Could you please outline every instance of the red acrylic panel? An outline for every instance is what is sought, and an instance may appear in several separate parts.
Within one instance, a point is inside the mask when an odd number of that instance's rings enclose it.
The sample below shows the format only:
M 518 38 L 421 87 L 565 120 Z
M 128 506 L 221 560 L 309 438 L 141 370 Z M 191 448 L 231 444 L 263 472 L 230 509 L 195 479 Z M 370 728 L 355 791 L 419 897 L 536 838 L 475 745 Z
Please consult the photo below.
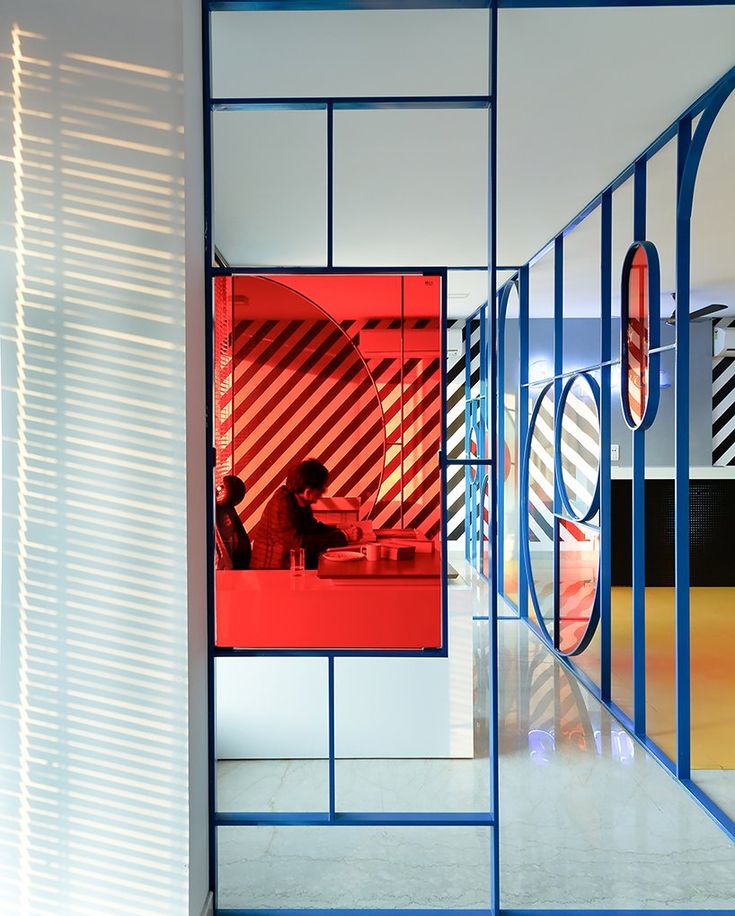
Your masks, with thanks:
M 627 374 L 626 395 L 629 412 L 635 426 L 642 424 L 646 410 L 649 394 L 649 338 L 648 261 L 646 251 L 642 246 L 638 246 L 634 253 L 627 279 L 628 287 L 628 310 L 626 332 L 627 364 Z
M 574 653 L 579 647 L 587 632 L 594 612 L 597 594 L 599 565 L 599 530 L 564 519 L 559 519 L 559 650 L 565 654 Z
M 441 480 L 439 464 L 443 403 L 441 363 L 441 281 L 439 277 L 322 275 L 240 276 L 234 278 L 232 380 L 233 471 L 246 485 L 245 498 L 237 508 L 242 523 L 251 536 L 274 493 L 282 487 L 291 464 L 314 457 L 329 469 L 328 494 L 331 501 L 359 514 L 358 521 L 369 521 L 374 529 L 404 529 L 431 554 L 430 574 L 412 579 L 409 563 L 395 561 L 395 579 L 378 582 L 370 575 L 337 585 L 323 569 L 307 569 L 302 578 L 292 577 L 287 569 L 222 570 L 217 579 L 217 644 L 259 648 L 435 648 L 441 646 Z

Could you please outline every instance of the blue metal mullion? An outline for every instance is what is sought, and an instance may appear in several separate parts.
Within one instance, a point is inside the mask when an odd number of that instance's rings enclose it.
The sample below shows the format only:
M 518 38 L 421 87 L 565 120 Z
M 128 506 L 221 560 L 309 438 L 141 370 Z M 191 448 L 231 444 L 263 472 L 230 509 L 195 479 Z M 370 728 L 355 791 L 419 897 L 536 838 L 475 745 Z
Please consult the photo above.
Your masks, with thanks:
M 602 196 L 601 209 L 601 242 L 600 259 L 601 281 L 601 321 L 600 344 L 601 373 L 600 386 L 600 571 L 600 691 L 603 701 L 609 701 L 611 696 L 611 557 L 612 550 L 611 529 L 611 376 L 612 336 L 611 318 L 612 310 L 612 191 L 607 189 Z
M 208 777 L 208 880 L 214 908 L 217 904 L 217 836 L 215 819 L 216 803 L 216 778 L 217 768 L 216 743 L 215 640 L 216 636 L 214 564 L 214 471 L 214 329 L 212 275 L 214 260 L 212 175 L 212 114 L 209 104 L 211 96 L 211 47 L 210 20 L 207 0 L 203 0 L 201 8 L 202 43 L 202 82 L 203 104 L 202 116 L 203 144 L 204 266 L 205 402 L 207 406 L 205 421 L 205 502 L 207 641 Z
M 243 812 L 217 812 L 216 819 L 216 827 L 242 827 L 265 826 L 298 827 L 304 826 L 391 827 L 432 827 L 455 826 L 462 827 L 493 826 L 494 820 L 492 812 L 338 812 L 331 814 L 324 812 L 291 812 L 287 811 Z
M 510 295 L 510 287 L 506 283 L 496 295 L 497 303 L 497 344 L 495 356 L 495 390 L 497 426 L 497 444 L 494 452 L 497 457 L 497 476 L 498 480 L 497 497 L 498 540 L 494 566 L 495 570 L 495 586 L 505 599 L 505 577 L 504 573 L 505 559 L 505 480 L 507 475 L 505 441 L 505 384 L 506 342 L 505 330 L 507 313 L 507 306 Z
M 690 332 L 688 317 L 690 309 L 691 205 L 681 214 L 681 188 L 684 170 L 691 143 L 691 117 L 680 121 L 677 138 L 677 199 L 676 250 L 676 307 L 675 408 L 675 561 L 676 701 L 676 771 L 679 779 L 689 779 L 691 774 L 690 619 L 689 498 L 689 384 Z
M 641 426 L 632 432 L 632 633 L 633 671 L 633 718 L 636 734 L 642 736 L 646 734 L 646 655 L 645 632 L 645 586 L 646 582 L 645 559 L 645 431 Z M 646 240 L 646 160 L 637 159 L 634 168 L 634 239 L 638 243 Z
M 329 654 L 328 659 L 328 751 L 329 755 L 328 766 L 328 818 L 330 822 L 334 820 L 336 815 L 335 733 L 335 688 L 334 655 Z
M 562 384 L 560 376 L 563 372 L 563 287 L 564 243 L 563 236 L 559 235 L 554 239 L 554 330 L 553 335 L 555 380 L 554 381 L 554 399 L 555 421 L 561 395 Z M 560 515 L 562 511 L 562 504 L 560 496 L 555 463 L 554 468 L 553 509 L 554 513 L 553 532 L 554 541 L 553 548 L 553 648 L 558 649 L 560 641 L 560 528 Z
M 332 107 L 342 110 L 411 109 L 484 109 L 491 105 L 491 97 L 478 95 L 443 96 L 368 96 L 346 97 L 333 96 L 307 97 L 223 97 L 211 98 L 208 103 L 209 110 L 317 110 Z
M 497 299 L 495 292 L 497 261 L 497 104 L 498 72 L 498 0 L 490 0 L 489 71 L 489 91 L 493 101 L 488 116 L 488 306 L 490 312 L 490 347 L 493 393 L 490 405 L 490 442 L 494 457 L 497 457 L 499 445 L 497 435 L 497 400 L 494 394 L 498 387 L 497 370 Z M 490 744 L 490 806 L 494 822 L 490 838 L 491 861 L 490 882 L 490 905 L 493 916 L 499 916 L 501 904 L 500 871 L 499 792 L 499 758 L 498 647 L 498 578 L 489 585 L 490 642 L 489 662 L 490 720 L 489 726 Z M 498 465 L 497 460 L 491 471 L 489 541 L 493 563 L 497 554 L 498 529 L 497 522 Z M 492 563 L 489 568 L 492 578 Z
M 529 390 L 527 386 L 529 374 L 529 267 L 526 263 L 520 270 L 519 275 L 519 381 L 518 404 L 518 444 L 516 474 L 518 493 L 517 504 L 519 511 L 521 506 L 519 465 L 525 450 L 526 439 L 528 434 L 529 408 Z M 528 597 L 527 572 L 523 558 L 523 552 L 518 544 L 517 551 L 518 585 L 519 590 L 518 601 L 519 616 L 525 620 L 528 616 Z
M 334 106 L 330 103 L 326 108 L 327 146 L 327 261 L 327 267 L 332 268 L 334 259 L 334 158 Z
M 465 453 L 468 457 L 472 454 L 470 448 L 472 424 L 471 381 L 471 318 L 465 320 L 465 399 L 464 414 L 465 436 Z M 471 468 L 467 466 L 465 472 L 465 560 L 471 563 L 471 527 L 472 523 Z
M 448 555 L 448 515 L 447 454 L 448 450 L 447 427 L 448 360 L 447 355 L 448 307 L 448 283 L 446 270 L 441 277 L 441 295 L 440 318 L 441 333 L 440 350 L 441 376 L 441 411 L 439 469 L 440 473 L 440 532 L 441 554 L 441 601 L 442 623 L 442 651 L 448 654 L 449 624 Z

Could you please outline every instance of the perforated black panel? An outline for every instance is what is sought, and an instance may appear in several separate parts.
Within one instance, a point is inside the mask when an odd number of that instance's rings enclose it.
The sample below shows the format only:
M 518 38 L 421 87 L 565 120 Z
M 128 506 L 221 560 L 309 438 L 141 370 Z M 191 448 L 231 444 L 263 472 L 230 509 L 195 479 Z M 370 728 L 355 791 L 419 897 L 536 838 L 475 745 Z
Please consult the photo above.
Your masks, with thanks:
M 690 540 L 691 584 L 695 586 L 735 586 L 735 552 L 731 530 L 735 520 L 735 480 L 699 480 L 690 482 Z M 650 586 L 674 586 L 674 485 L 672 480 L 648 480 L 646 484 L 646 584 Z M 615 479 L 612 483 L 612 585 L 631 586 L 631 481 Z

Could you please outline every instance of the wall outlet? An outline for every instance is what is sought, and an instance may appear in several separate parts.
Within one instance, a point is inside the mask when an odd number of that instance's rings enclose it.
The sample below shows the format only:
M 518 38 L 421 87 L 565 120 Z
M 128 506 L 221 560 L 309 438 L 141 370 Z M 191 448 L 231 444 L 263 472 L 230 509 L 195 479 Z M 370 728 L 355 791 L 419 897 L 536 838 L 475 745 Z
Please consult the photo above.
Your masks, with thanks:
M 611 444 L 611 462 L 618 462 L 620 457 L 619 450 L 619 444 Z

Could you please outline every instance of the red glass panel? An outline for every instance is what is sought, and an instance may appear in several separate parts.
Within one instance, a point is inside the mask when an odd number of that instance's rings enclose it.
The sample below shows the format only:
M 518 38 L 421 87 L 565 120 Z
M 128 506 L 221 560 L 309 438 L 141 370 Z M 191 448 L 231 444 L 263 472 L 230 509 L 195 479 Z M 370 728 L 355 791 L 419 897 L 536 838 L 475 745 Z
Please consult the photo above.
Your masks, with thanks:
M 631 417 L 637 426 L 642 422 L 648 401 L 649 379 L 649 314 L 648 291 L 648 264 L 646 252 L 640 245 L 634 253 L 628 277 L 628 318 L 626 331 L 628 362 L 627 393 L 627 401 Z
M 579 645 L 587 630 L 594 607 L 597 589 L 599 562 L 599 531 L 564 519 L 559 520 L 559 611 L 560 615 L 559 650 L 566 654 L 573 652 Z
M 262 648 L 425 648 L 441 646 L 440 470 L 437 458 L 441 440 L 441 287 L 439 278 L 358 276 L 281 276 L 234 277 L 232 380 L 233 472 L 247 485 L 244 499 L 237 507 L 238 516 L 254 543 L 250 569 L 221 570 L 217 578 L 217 645 Z M 318 459 L 329 471 L 327 490 L 311 509 L 318 520 L 339 530 L 360 526 L 360 544 L 371 540 L 373 528 L 384 548 L 388 530 L 402 529 L 391 536 L 416 548 L 412 561 L 363 558 L 327 563 L 321 543 L 301 576 L 291 576 L 282 538 L 271 550 L 268 508 L 283 488 L 290 467 L 308 458 Z

